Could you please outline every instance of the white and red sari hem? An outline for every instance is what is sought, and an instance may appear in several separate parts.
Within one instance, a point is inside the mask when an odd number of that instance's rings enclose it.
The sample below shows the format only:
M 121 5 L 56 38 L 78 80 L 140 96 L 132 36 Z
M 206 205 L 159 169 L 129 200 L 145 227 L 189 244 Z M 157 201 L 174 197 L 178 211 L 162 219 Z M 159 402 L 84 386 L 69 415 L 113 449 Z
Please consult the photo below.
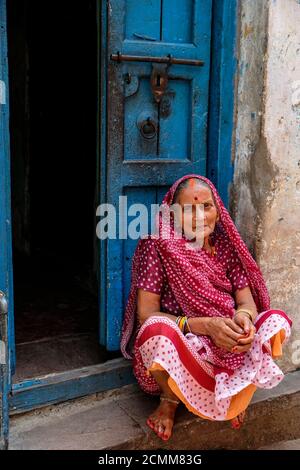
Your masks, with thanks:
M 205 343 L 201 341 L 201 336 L 197 336 L 191 333 L 184 335 L 173 321 L 165 317 L 157 316 L 152 316 L 142 325 L 135 339 L 133 369 L 139 385 L 144 391 L 151 394 L 160 394 L 159 386 L 150 372 L 155 369 L 164 370 L 169 374 L 168 384 L 172 390 L 191 412 L 206 419 L 217 420 L 230 420 L 247 408 L 256 389 L 261 388 L 273 388 L 284 378 L 284 374 L 273 359 L 281 356 L 283 343 L 289 338 L 291 329 L 291 321 L 283 310 L 272 309 L 261 312 L 256 318 L 255 323 L 256 329 L 255 338 L 250 349 L 244 356 L 244 363 L 234 370 L 219 367 L 206 358 Z

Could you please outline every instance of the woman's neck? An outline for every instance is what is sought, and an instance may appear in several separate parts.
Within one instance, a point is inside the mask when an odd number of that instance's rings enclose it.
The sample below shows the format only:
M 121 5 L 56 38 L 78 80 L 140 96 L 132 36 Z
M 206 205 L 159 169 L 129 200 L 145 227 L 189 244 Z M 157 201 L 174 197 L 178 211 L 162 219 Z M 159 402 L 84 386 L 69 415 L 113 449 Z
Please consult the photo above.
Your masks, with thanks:
M 211 245 L 209 240 L 209 236 L 208 236 L 204 238 L 203 248 L 209 251 L 211 251 Z

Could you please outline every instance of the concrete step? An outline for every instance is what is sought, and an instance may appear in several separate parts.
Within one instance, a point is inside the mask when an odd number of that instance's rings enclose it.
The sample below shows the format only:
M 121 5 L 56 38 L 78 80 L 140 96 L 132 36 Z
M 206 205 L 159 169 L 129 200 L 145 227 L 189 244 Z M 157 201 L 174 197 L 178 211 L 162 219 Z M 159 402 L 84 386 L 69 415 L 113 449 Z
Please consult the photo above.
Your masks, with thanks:
M 294 440 L 290 440 L 277 442 L 260 448 L 259 450 L 300 450 L 300 439 L 296 439 Z
M 161 440 L 146 426 L 146 419 L 158 404 L 158 397 L 152 397 L 142 392 L 136 383 L 119 389 L 35 410 L 24 414 L 11 417 L 10 440 L 10 449 L 30 449 L 39 450 L 72 449 L 77 450 L 150 449 L 197 449 L 257 449 L 283 441 L 300 439 L 300 370 L 286 374 L 285 378 L 274 390 L 257 390 L 247 411 L 247 416 L 244 426 L 239 430 L 231 429 L 229 422 L 213 422 L 196 417 L 181 404 L 178 410 L 172 438 L 167 443 Z

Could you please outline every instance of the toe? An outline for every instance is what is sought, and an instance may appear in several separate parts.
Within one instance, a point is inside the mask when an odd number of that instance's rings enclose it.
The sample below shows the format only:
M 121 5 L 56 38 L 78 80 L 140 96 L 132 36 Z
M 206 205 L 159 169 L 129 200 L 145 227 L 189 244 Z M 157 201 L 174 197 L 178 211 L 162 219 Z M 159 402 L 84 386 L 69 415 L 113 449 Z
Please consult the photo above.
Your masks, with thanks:
M 238 419 L 236 418 L 235 418 L 231 420 L 231 425 L 233 429 L 239 429 L 240 425 L 240 423 Z
M 164 439 L 164 440 L 168 440 L 171 436 L 172 432 L 173 422 L 168 421 L 165 426 L 164 435 L 163 433 Z
M 157 422 L 157 417 L 154 413 L 152 414 L 148 417 L 148 420 L 154 424 Z
M 245 416 L 245 411 L 242 411 L 241 413 L 236 416 L 236 417 L 231 420 L 231 424 L 232 428 L 237 429 L 238 429 L 242 426 Z
M 162 432 L 157 433 L 158 437 L 163 440 L 166 440 L 168 439 L 165 439 L 165 435 L 163 430 Z
M 162 437 L 164 433 L 164 427 L 161 422 L 159 422 L 155 424 L 155 426 L 154 430 L 159 437 Z
M 154 428 L 154 424 L 150 418 L 148 418 L 146 422 L 148 426 L 152 429 Z

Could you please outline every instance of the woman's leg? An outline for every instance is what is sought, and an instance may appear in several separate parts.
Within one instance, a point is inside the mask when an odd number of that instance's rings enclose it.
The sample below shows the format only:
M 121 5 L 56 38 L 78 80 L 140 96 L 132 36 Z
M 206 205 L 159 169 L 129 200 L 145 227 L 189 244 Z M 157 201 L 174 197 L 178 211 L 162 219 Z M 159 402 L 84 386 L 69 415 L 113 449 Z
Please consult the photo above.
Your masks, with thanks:
M 164 440 L 168 440 L 171 436 L 173 427 L 176 409 L 178 405 L 175 403 L 164 400 L 159 403 L 159 405 L 155 412 L 148 417 L 147 423 L 156 434 Z M 172 399 L 178 401 L 177 396 L 173 393 L 168 384 L 168 379 L 169 375 L 166 371 L 158 370 L 154 370 L 150 372 L 154 378 L 157 382 L 159 386 L 163 396 Z

